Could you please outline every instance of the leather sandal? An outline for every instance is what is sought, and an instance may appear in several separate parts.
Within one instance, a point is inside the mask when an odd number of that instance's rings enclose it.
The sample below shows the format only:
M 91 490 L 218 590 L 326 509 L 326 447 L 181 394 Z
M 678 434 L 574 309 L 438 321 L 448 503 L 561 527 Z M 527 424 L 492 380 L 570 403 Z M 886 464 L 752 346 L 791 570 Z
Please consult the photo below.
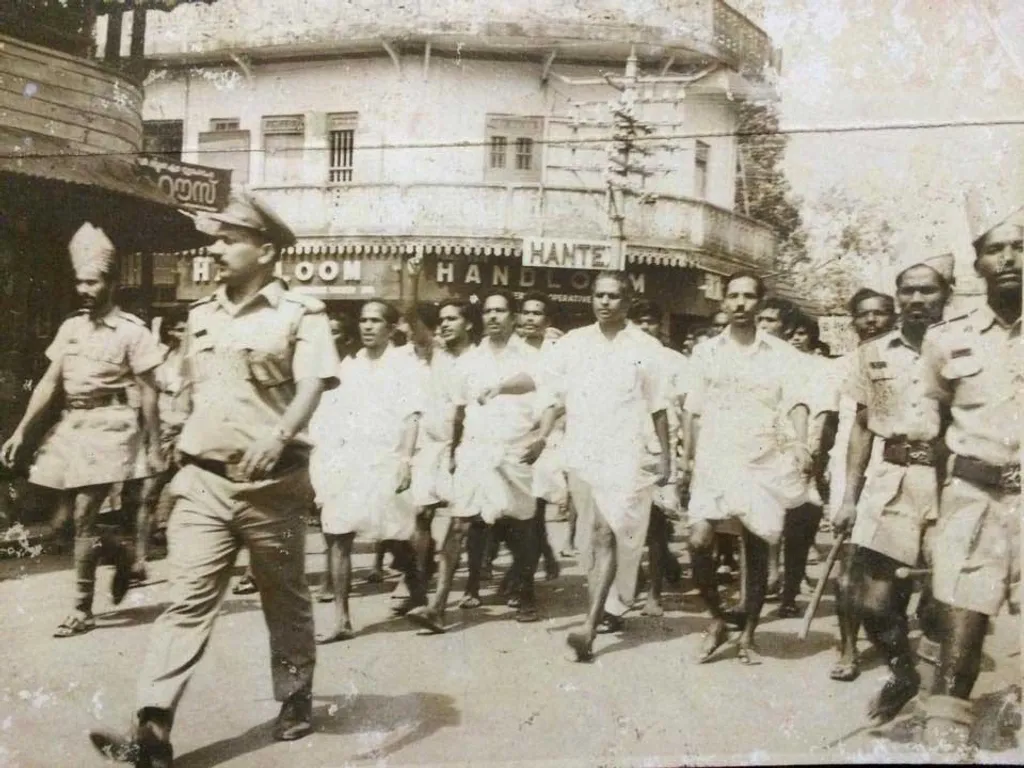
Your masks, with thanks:
M 723 623 L 718 623 L 715 629 L 708 628 L 703 632 L 701 646 L 697 661 L 701 664 L 708 662 L 718 650 L 722 646 L 728 641 L 729 635 L 727 626 Z
M 80 611 L 67 616 L 56 629 L 52 636 L 56 638 L 65 638 L 83 634 L 95 628 L 95 620 L 92 615 Z

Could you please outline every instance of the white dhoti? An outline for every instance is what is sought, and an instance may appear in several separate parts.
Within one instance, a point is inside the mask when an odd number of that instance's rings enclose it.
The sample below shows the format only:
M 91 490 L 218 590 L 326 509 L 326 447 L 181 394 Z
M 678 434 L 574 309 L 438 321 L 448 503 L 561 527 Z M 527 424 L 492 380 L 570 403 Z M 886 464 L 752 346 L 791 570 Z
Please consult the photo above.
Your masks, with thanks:
M 395 492 L 399 482 L 401 460 L 397 452 L 380 450 L 364 444 L 345 443 L 332 450 L 318 447 L 311 456 L 310 475 L 321 510 L 321 525 L 324 533 L 336 535 L 354 533 L 363 538 L 377 541 L 411 539 L 415 528 L 416 506 L 409 491 L 399 494 Z
M 588 482 L 580 473 L 570 470 L 568 474 L 568 488 L 577 512 L 577 541 L 581 554 L 581 565 L 588 574 L 594 563 L 593 536 L 598 520 L 603 521 L 614 532 L 616 551 L 616 574 L 605 603 L 605 611 L 616 616 L 621 616 L 630 609 L 636 597 L 637 579 L 648 528 L 654 488 L 655 475 L 646 473 L 644 478 L 632 487 L 591 476 Z
M 478 515 L 489 525 L 503 516 L 519 520 L 531 520 L 535 510 L 532 467 L 522 462 L 522 457 L 530 440 L 530 436 L 514 441 L 487 440 L 481 436 L 464 439 L 456 450 L 456 468 L 453 478 L 453 499 L 450 515 L 457 517 L 474 517 Z
M 418 442 L 412 463 L 412 477 L 411 492 L 413 501 L 417 507 L 428 507 L 440 504 L 449 504 L 452 499 L 452 474 L 450 470 L 450 462 L 451 442 L 425 433 Z
M 565 433 L 555 431 L 551 435 L 545 448 L 533 466 L 533 485 L 532 494 L 535 498 L 542 499 L 548 503 L 563 506 L 568 502 L 568 492 L 564 454 L 561 443 Z
M 778 543 L 782 534 L 786 510 L 800 505 L 807 500 L 807 482 L 794 455 L 788 452 L 770 451 L 751 461 L 743 462 L 717 454 L 714 461 L 702 461 L 699 452 L 694 472 L 688 512 L 691 520 L 720 521 L 735 518 L 747 529 L 770 544 Z

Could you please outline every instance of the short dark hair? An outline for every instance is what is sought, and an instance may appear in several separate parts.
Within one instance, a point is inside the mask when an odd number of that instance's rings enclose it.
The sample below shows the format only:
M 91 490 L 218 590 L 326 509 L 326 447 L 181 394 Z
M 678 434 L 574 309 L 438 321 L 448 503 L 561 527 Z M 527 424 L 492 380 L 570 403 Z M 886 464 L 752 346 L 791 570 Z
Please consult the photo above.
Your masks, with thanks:
M 596 291 L 597 283 L 603 279 L 613 279 L 619 283 L 623 298 L 631 302 L 634 294 L 632 281 L 624 271 L 608 270 L 601 270 L 595 277 L 593 281 L 591 293 L 593 295 Z
M 551 300 L 548 295 L 539 291 L 530 291 L 523 296 L 520 306 L 525 306 L 526 303 L 531 301 L 543 303 L 544 308 L 544 313 L 547 318 L 550 319 L 551 313 Z
M 452 307 L 458 310 L 462 319 L 472 326 L 472 332 L 478 331 L 481 325 L 479 317 L 478 307 L 472 303 L 461 298 L 454 297 L 450 297 L 441 301 L 437 306 L 438 324 L 440 324 L 440 314 L 443 309 L 447 307 Z
M 663 314 L 659 305 L 648 299 L 640 299 L 631 306 L 629 314 L 630 318 L 635 321 L 639 321 L 645 317 L 651 317 L 656 318 L 660 324 Z
M 797 311 L 792 316 L 789 323 L 789 336 L 799 330 L 804 330 L 810 338 L 812 347 L 818 343 L 820 339 L 820 327 L 817 321 L 813 318 L 801 312 Z
M 382 299 L 374 298 L 363 302 L 360 306 L 360 316 L 364 307 L 371 305 L 380 305 L 383 309 L 383 317 L 386 323 L 393 326 L 397 324 L 400 318 L 400 311 L 387 301 Z
M 481 312 L 489 297 L 499 296 L 505 299 L 508 308 L 510 312 L 515 313 L 519 312 L 519 305 L 513 294 L 509 291 L 502 288 L 493 287 L 488 289 L 482 294 L 480 302 Z
M 766 288 L 762 278 L 750 271 L 743 270 L 733 273 L 726 278 L 724 288 L 727 293 L 730 284 L 737 280 L 742 279 L 750 279 L 755 283 L 758 299 L 764 299 L 766 292 Z
M 877 299 L 881 300 L 889 314 L 895 315 L 895 302 L 893 297 L 891 296 L 869 288 L 859 288 L 852 296 L 847 304 L 847 310 L 851 317 L 855 317 L 859 306 L 863 302 L 870 299 Z

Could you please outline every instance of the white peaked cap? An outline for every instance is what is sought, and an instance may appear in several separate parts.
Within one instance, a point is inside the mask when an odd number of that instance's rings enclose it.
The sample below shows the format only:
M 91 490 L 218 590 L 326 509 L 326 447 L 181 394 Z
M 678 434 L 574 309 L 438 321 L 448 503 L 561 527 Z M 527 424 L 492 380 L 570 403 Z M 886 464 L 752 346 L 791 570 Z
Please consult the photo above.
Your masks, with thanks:
M 112 272 L 115 262 L 115 250 L 114 246 L 102 229 L 95 227 L 87 221 L 76 232 L 69 243 L 68 248 L 75 274 L 80 277 L 104 276 Z
M 1004 185 L 972 189 L 965 194 L 964 206 L 971 242 L 975 243 L 984 235 L 1000 224 L 1011 222 L 1024 225 L 1024 167 L 1013 173 Z

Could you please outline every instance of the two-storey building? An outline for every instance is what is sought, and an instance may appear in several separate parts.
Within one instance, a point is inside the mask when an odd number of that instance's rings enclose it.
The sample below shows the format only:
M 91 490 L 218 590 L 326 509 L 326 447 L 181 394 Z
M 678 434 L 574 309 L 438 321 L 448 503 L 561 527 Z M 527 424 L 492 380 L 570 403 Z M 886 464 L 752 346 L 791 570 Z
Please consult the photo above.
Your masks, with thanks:
M 295 229 L 300 241 L 283 259 L 282 276 L 327 301 L 401 297 L 403 264 L 419 264 L 419 298 L 431 302 L 451 294 L 472 295 L 491 285 L 548 291 L 562 302 L 566 323 L 589 318 L 585 297 L 596 269 L 616 265 L 629 271 L 639 292 L 660 302 L 681 326 L 688 316 L 711 314 L 721 294 L 721 277 L 741 268 L 770 271 L 775 238 L 771 228 L 742 214 L 734 205 L 739 161 L 734 133 L 738 101 L 765 94 L 774 51 L 765 32 L 721 0 L 660 0 L 508 3 L 485 0 L 413 0 L 403 3 L 221 0 L 215 4 L 182 7 L 148 21 L 145 54 L 150 68 L 143 107 L 147 152 L 233 170 L 233 178 L 261 193 Z M 159 256 L 154 279 L 162 301 L 193 299 L 211 289 L 214 265 L 204 256 Z M 618 102 L 623 85 L 636 101 L 635 115 L 650 128 L 633 147 L 628 175 L 608 174 L 616 129 L 610 102 Z M 609 194 L 608 178 L 631 187 L 624 196 Z M 622 78 L 633 52 L 639 79 Z

